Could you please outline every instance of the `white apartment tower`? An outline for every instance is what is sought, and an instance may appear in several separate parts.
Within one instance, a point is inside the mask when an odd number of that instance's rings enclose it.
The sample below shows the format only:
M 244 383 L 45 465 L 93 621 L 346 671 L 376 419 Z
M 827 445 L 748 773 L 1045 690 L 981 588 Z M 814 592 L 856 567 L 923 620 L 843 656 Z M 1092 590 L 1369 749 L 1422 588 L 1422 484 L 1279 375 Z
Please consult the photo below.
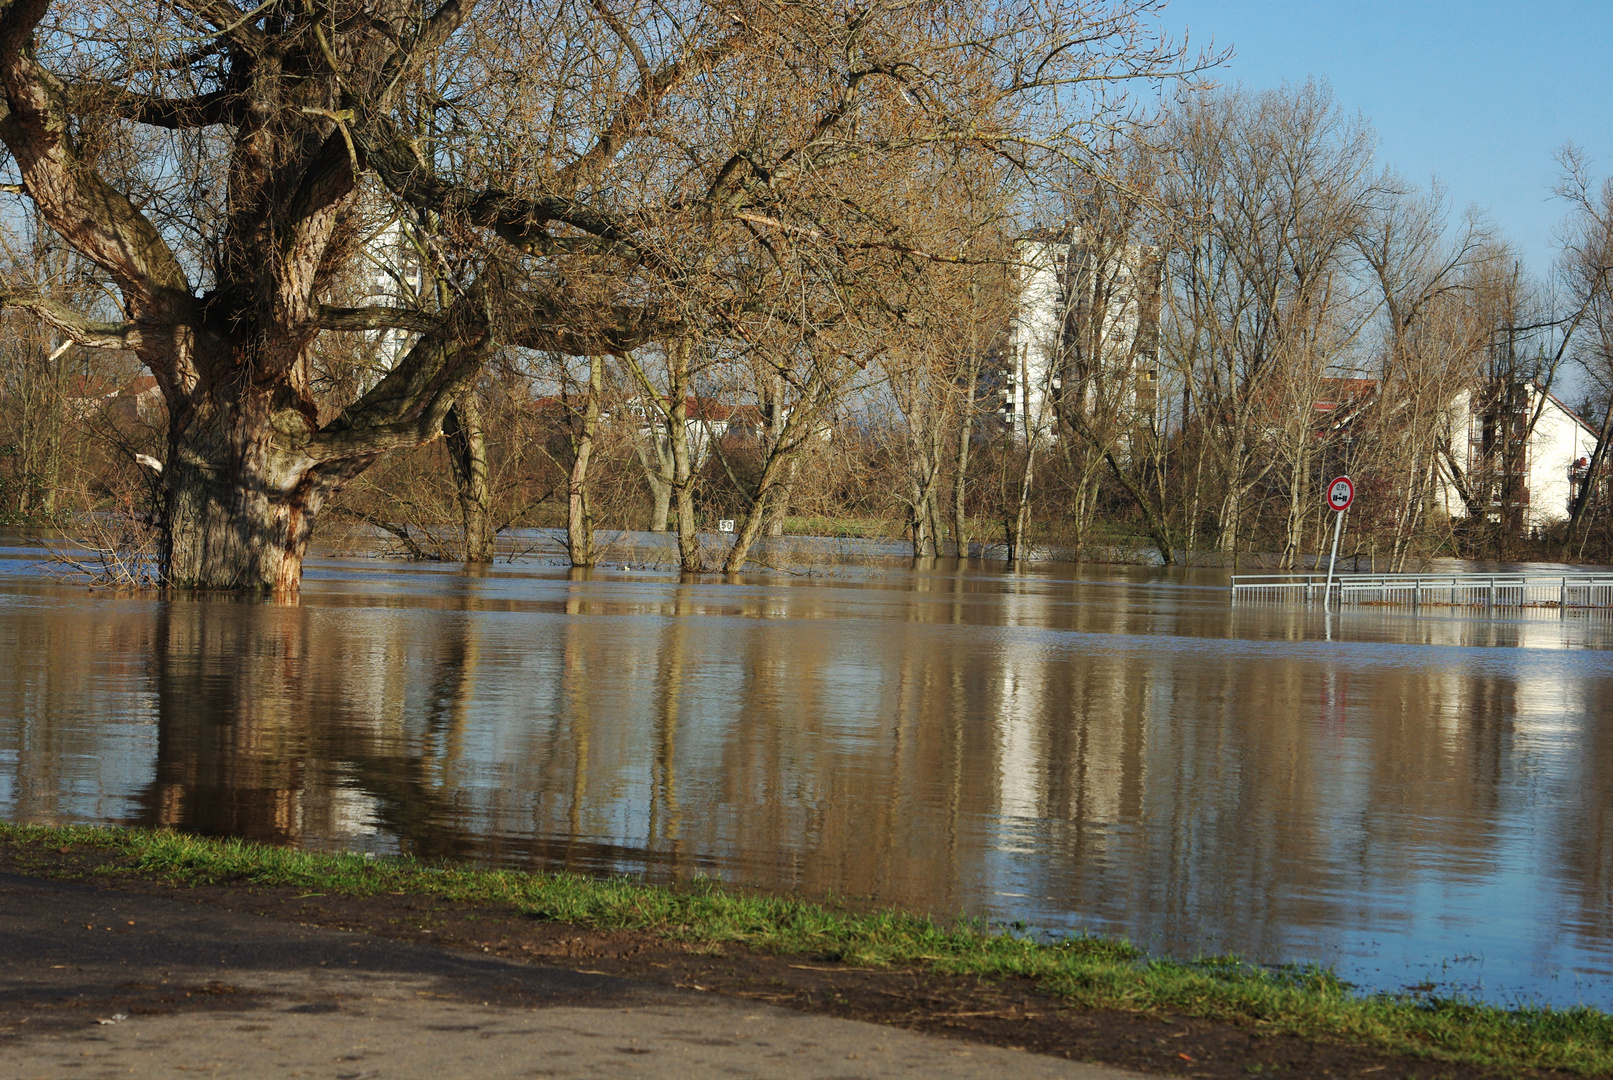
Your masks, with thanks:
M 400 307 L 417 306 L 421 300 L 420 291 L 425 285 L 421 259 L 411 234 L 411 227 L 394 213 L 389 213 L 385 218 L 375 221 L 359 253 L 358 282 L 362 293 L 359 303 Z M 369 336 L 374 347 L 374 362 L 378 377 L 395 367 L 415 341 L 416 333 L 394 328 L 372 331 Z
M 1154 346 L 1157 331 L 1160 284 L 1157 250 L 1134 242 L 1103 244 L 1087 241 L 1079 229 L 1057 233 L 1040 229 L 1017 242 L 1017 297 L 1010 320 L 1003 369 L 1003 415 L 1018 440 L 1053 438 L 1057 432 L 1058 406 L 1105 413 L 1109 420 L 1152 418 L 1157 396 L 1158 367 Z

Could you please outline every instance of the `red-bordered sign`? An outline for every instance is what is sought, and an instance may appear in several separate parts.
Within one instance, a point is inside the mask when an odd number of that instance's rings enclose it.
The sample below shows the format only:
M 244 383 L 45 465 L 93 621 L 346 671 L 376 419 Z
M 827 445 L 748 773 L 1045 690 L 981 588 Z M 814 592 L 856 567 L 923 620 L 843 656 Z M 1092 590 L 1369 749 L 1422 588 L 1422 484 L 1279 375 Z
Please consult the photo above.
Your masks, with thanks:
M 1355 493 L 1353 483 L 1348 476 L 1340 476 L 1331 481 L 1327 489 L 1327 500 L 1330 508 L 1336 512 L 1343 512 L 1352 504 Z

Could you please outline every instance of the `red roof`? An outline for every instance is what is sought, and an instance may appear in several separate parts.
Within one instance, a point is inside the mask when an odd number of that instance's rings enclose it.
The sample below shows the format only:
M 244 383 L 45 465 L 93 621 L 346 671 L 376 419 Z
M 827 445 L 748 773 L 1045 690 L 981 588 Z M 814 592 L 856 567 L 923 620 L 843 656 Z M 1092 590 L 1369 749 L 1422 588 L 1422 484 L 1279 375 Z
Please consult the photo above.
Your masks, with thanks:
M 1317 411 L 1331 412 L 1343 406 L 1357 403 L 1374 395 L 1377 389 L 1377 381 L 1373 379 L 1357 378 L 1326 378 L 1321 381 L 1320 393 L 1313 406 Z

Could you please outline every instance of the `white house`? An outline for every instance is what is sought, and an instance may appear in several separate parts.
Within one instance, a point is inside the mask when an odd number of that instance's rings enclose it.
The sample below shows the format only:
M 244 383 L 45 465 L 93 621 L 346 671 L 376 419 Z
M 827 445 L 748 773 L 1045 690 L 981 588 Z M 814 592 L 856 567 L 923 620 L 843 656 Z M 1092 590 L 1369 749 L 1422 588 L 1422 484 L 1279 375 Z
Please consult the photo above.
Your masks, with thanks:
M 1597 432 L 1557 397 L 1532 382 L 1514 386 L 1509 394 L 1502 385 L 1461 392 L 1451 405 L 1451 458 L 1440 468 L 1441 495 L 1446 511 L 1453 517 L 1469 516 L 1469 506 L 1486 508 L 1487 517 L 1498 517 L 1509 486 L 1513 506 L 1521 512 L 1522 525 L 1533 531 L 1566 521 L 1596 443 Z M 1531 433 L 1528 424 L 1538 409 L 1539 415 Z
M 753 406 L 725 404 L 701 397 L 691 396 L 686 399 L 685 423 L 692 468 L 699 469 L 705 461 L 713 442 L 721 442 L 730 434 L 758 437 L 764 427 L 763 411 Z M 640 438 L 654 443 L 665 460 L 671 462 L 671 449 L 666 443 L 663 426 L 656 413 L 641 401 L 633 400 L 627 403 L 626 410 L 638 422 Z

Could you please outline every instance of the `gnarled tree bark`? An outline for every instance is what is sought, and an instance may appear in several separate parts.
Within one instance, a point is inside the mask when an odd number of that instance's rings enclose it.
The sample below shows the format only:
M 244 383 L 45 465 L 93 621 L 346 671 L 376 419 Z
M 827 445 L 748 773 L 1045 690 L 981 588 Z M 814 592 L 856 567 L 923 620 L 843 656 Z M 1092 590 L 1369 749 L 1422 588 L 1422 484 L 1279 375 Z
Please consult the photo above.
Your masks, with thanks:
M 126 323 L 93 324 L 35 298 L 6 298 L 34 309 L 82 345 L 132 348 L 158 380 L 171 418 L 163 482 L 163 578 L 174 586 L 296 593 L 313 523 L 332 493 L 386 450 L 437 437 L 447 411 L 478 365 L 489 336 L 480 304 L 462 304 L 432 323 L 410 354 L 367 396 L 322 427 L 309 382 L 310 354 L 326 314 L 320 298 L 350 246 L 346 225 L 359 195 L 354 160 L 336 110 L 342 91 L 335 74 L 291 76 L 286 68 L 319 71 L 314 34 L 286 34 L 278 44 L 243 23 L 215 33 L 241 92 L 178 103 L 124 92 L 103 94 L 101 107 L 137 121 L 164 127 L 225 125 L 231 130 L 228 217 L 210 291 L 200 292 L 157 226 L 83 156 L 73 130 L 78 91 L 40 64 L 32 40 L 49 0 L 0 0 L 0 137 L 11 152 L 27 194 L 56 233 L 104 270 L 121 291 Z M 220 13 L 205 5 L 188 10 L 199 27 L 211 30 Z
M 567 541 L 570 564 L 576 567 L 592 567 L 598 562 L 598 552 L 594 540 L 594 529 L 587 482 L 588 470 L 600 419 L 600 401 L 603 390 L 603 364 L 601 356 L 590 357 L 588 382 L 581 405 L 573 418 L 572 459 L 568 481 Z

